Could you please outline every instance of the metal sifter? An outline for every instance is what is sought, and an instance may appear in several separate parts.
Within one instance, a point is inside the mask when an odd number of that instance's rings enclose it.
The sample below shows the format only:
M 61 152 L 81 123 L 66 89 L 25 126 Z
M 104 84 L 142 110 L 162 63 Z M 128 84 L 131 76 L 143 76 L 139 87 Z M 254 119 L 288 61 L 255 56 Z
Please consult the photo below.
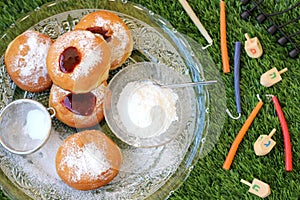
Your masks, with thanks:
M 8 150 L 13 153 L 22 155 L 29 154 L 34 152 L 44 145 L 49 137 L 51 130 L 51 120 L 55 115 L 55 110 L 52 108 L 46 108 L 40 103 L 36 101 L 29 99 L 20 99 L 10 103 L 4 108 L 0 114 L 0 144 Z M 50 115 L 49 110 L 51 113 Z

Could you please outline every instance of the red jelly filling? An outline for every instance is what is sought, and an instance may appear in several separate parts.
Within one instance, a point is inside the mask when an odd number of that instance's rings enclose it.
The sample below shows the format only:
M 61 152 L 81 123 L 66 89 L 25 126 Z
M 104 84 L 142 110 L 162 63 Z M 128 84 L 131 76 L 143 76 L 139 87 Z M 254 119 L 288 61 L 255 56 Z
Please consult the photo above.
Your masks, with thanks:
M 61 103 L 69 110 L 74 113 L 78 115 L 87 116 L 92 114 L 94 109 L 96 105 L 96 97 L 93 93 L 89 92 L 88 93 L 74 94 L 71 93 L 65 96 Z
M 94 27 L 90 27 L 85 30 L 87 30 L 95 34 L 99 34 L 103 36 L 103 37 L 106 41 L 110 41 L 112 35 L 112 31 L 109 29 L 108 29 L 101 27 L 96 26 Z
M 79 51 L 74 47 L 69 47 L 65 49 L 60 56 L 59 61 L 60 70 L 65 73 L 71 73 L 80 62 L 81 60 L 81 55 Z

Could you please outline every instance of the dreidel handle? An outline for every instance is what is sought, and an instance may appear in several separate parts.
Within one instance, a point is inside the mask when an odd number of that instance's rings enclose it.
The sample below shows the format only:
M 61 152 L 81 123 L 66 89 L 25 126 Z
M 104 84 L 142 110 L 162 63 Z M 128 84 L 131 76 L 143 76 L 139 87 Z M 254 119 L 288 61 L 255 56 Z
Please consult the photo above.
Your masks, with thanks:
M 253 185 L 249 182 L 243 179 L 241 179 L 240 182 L 242 182 L 244 184 L 248 185 L 250 187 Z
M 275 127 L 270 133 L 268 136 L 270 138 L 275 134 L 276 130 Z
M 287 71 L 289 69 L 285 68 L 281 70 L 280 69 L 279 74 L 281 74 Z
M 244 35 L 248 42 L 249 40 L 250 42 L 250 38 L 251 39 L 247 33 L 244 34 Z

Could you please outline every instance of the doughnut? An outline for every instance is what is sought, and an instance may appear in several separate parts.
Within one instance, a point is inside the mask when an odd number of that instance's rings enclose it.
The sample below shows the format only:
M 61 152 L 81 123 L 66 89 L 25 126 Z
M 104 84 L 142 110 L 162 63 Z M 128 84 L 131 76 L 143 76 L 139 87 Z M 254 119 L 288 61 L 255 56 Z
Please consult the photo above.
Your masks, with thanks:
M 56 114 L 56 118 L 67 125 L 71 127 L 80 128 L 84 128 L 93 126 L 97 124 L 104 118 L 103 107 L 103 102 L 106 88 L 107 84 L 105 80 L 100 86 L 89 92 L 85 93 L 74 94 L 57 86 L 57 85 L 53 84 L 50 91 L 49 100 L 49 107 L 55 108 Z
M 53 43 L 49 36 L 33 30 L 28 30 L 23 33 L 14 39 L 8 46 L 5 52 L 4 59 L 5 64 L 7 72 L 11 78 L 14 83 L 20 88 L 27 91 L 32 92 L 40 92 L 47 89 L 51 87 L 52 81 L 49 76 L 47 71 L 46 64 L 46 57 L 49 49 L 52 43 Z
M 119 147 L 107 136 L 99 130 L 87 130 L 70 135 L 67 137 L 59 148 L 56 154 L 56 170 L 58 175 L 64 183 L 77 190 L 91 190 L 96 189 L 107 184 L 116 177 L 119 172 L 122 162 L 122 156 Z
M 100 35 L 107 41 L 111 49 L 111 70 L 115 69 L 124 63 L 126 59 L 130 56 L 133 48 L 133 40 L 130 31 L 128 27 L 120 17 L 113 13 L 105 10 L 99 10 L 101 11 L 96 11 L 88 14 L 83 17 L 78 23 L 75 27 L 76 30 L 88 30 L 95 34 Z
M 46 62 L 49 75 L 53 82 L 55 84 L 60 87 L 73 93 L 85 93 L 94 89 L 107 79 L 110 67 L 110 48 L 105 40 L 96 36 L 89 31 L 81 30 L 75 30 L 73 31 L 67 32 L 57 38 L 55 42 L 51 45 L 48 53 Z

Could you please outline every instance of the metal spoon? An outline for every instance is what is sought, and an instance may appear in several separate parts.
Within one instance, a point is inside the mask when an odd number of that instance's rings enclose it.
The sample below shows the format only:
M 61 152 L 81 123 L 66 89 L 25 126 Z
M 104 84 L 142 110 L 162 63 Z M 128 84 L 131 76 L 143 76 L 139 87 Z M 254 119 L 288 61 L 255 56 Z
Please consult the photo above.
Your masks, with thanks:
M 153 84 L 161 87 L 176 88 L 183 87 L 187 87 L 201 85 L 207 85 L 216 84 L 217 82 L 217 80 L 202 81 L 196 82 L 189 82 L 183 83 L 167 84 L 162 84 L 154 80 L 152 80 Z

